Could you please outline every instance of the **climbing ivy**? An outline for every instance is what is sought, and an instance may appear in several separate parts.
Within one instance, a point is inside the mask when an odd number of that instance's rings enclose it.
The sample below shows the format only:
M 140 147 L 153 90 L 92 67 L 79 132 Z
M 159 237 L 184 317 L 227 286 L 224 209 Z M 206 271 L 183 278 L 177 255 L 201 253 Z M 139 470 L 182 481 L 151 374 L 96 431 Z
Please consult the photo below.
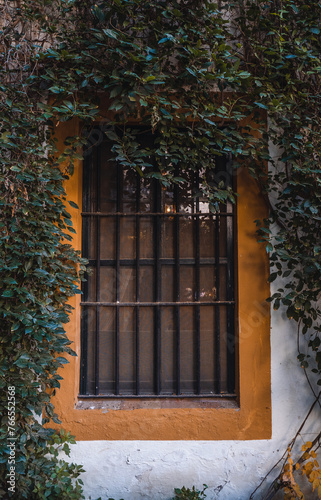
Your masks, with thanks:
M 215 169 L 215 156 L 228 157 L 231 177 L 245 167 L 257 181 L 270 210 L 270 218 L 257 222 L 258 238 L 266 247 L 272 266 L 269 282 L 278 280 L 276 290 L 270 298 L 274 309 L 285 308 L 288 318 L 298 324 L 298 358 L 316 398 L 321 384 L 320 313 L 318 302 L 320 292 L 321 262 L 320 110 L 321 39 L 320 34 L 321 3 L 296 0 L 271 1 L 137 0 L 80 1 L 74 0 L 21 0 L 16 2 L 1 2 L 0 53 L 0 146 L 1 152 L 0 183 L 0 241 L 1 387 L 5 395 L 9 387 L 15 387 L 15 446 L 16 487 L 13 498 L 81 498 L 81 488 L 76 479 L 82 469 L 58 459 L 56 450 L 60 443 L 67 452 L 69 436 L 59 436 L 44 423 L 60 422 L 49 399 L 59 386 L 62 372 L 56 372 L 67 362 L 66 355 L 74 355 L 65 331 L 70 309 L 68 298 L 78 292 L 79 270 L 83 271 L 84 263 L 71 244 L 73 229 L 63 184 L 72 173 L 73 163 L 105 134 L 113 143 L 112 151 L 119 162 L 136 170 L 140 175 L 156 177 L 165 186 L 183 182 L 193 170 L 200 172 L 202 181 L 199 195 L 207 195 L 213 213 L 226 201 L 235 202 L 236 196 Z M 8 399 L 1 399 L 1 495 L 11 496 L 6 477 L 10 455 Z M 55 131 L 59 123 L 72 119 L 81 123 L 81 135 L 67 138 L 64 151 L 57 151 Z M 145 129 L 156 135 L 154 143 L 147 146 L 141 138 Z M 276 487 L 281 488 L 286 482 L 282 473 Z M 155 171 L 150 168 L 151 155 L 159 168 Z M 54 462 L 56 474 L 48 473 Z

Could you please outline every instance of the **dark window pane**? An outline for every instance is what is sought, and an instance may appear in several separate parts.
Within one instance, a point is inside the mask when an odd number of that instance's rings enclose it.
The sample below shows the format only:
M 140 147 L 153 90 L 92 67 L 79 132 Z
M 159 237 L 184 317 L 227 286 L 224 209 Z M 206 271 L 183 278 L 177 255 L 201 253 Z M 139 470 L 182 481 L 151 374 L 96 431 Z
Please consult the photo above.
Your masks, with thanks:
M 107 218 L 102 217 L 100 221 L 100 259 L 115 259 L 116 255 L 116 247 L 115 242 L 116 244 L 115 231 L 115 217 L 105 217 Z
M 100 204 L 100 210 L 103 212 L 116 212 L 117 190 L 117 167 L 116 162 L 110 160 L 111 157 L 110 150 L 108 143 L 104 142 L 101 147 L 100 170 L 99 184 Z
M 174 301 L 175 287 L 175 278 L 174 273 L 175 275 L 175 270 L 174 266 L 163 265 L 161 269 L 162 281 L 161 285 L 162 285 L 161 299 L 165 302 L 170 302 Z
M 152 307 L 140 307 L 140 351 L 139 355 L 140 359 L 140 388 L 141 394 L 154 394 L 154 312 Z
M 176 351 L 175 340 L 176 336 L 174 311 L 174 307 L 161 307 L 161 358 L 162 362 L 161 367 L 161 394 L 167 393 L 171 394 L 175 392 L 175 359 Z
M 189 301 L 194 302 L 196 297 L 195 269 L 193 266 L 188 266 L 182 265 L 180 268 L 180 299 L 183 303 Z
M 227 306 L 220 306 L 220 354 L 221 352 L 220 359 L 221 385 L 221 392 L 228 392 L 227 387 L 227 346 L 226 342 L 227 334 Z
M 174 187 L 171 188 L 161 189 L 161 209 L 162 213 L 168 214 L 171 213 L 175 213 L 176 207 L 175 208 L 174 193 Z
M 100 393 L 105 394 L 113 394 L 115 387 L 114 381 L 115 379 L 115 337 L 116 333 L 115 328 L 115 308 L 111 307 L 100 307 L 99 321 L 100 325 L 99 340 L 99 351 Z
M 136 270 L 133 268 L 125 266 L 120 268 L 119 282 L 119 288 L 120 294 L 119 296 L 120 302 L 134 302 L 136 299 Z
M 215 222 L 212 217 L 200 217 L 200 258 L 215 258 Z
M 192 217 L 181 217 L 180 220 L 179 236 L 180 254 L 180 258 L 194 258 L 195 256 L 194 233 L 193 234 L 194 224 Z
M 174 253 L 174 241 L 175 243 L 174 234 L 174 228 L 175 230 L 174 221 L 174 217 L 169 217 L 165 216 L 167 217 L 163 217 L 162 222 L 161 232 L 162 236 L 161 241 L 161 258 L 173 258 L 175 254 Z
M 120 217 L 120 259 L 132 259 L 136 257 L 136 230 L 135 217 Z
M 94 148 L 88 158 L 88 162 L 85 169 L 83 178 L 85 191 L 84 189 L 83 204 L 83 210 L 87 212 L 97 212 L 97 155 L 98 149 Z
M 85 352 L 82 353 L 82 356 L 86 355 L 86 358 L 82 360 L 82 365 L 86 367 L 82 369 L 85 371 L 86 379 L 86 393 L 91 394 L 95 394 L 95 358 L 96 336 L 96 307 L 85 307 L 82 311 L 82 325 L 84 341 L 83 348 Z
M 194 206 L 195 208 L 195 199 L 192 197 L 195 193 L 195 189 L 193 189 L 194 175 L 193 171 L 184 175 L 186 182 L 180 184 L 179 191 L 179 212 L 187 213 L 191 213 L 195 211 Z
M 226 257 L 227 249 L 226 243 L 227 233 L 227 216 L 223 216 L 218 218 L 219 230 L 219 249 L 220 257 Z
M 153 226 L 153 221 L 151 218 L 141 217 L 140 220 L 140 258 L 154 258 L 154 246 L 153 237 L 154 233 Z
M 136 171 L 132 168 L 126 169 L 123 173 L 122 193 L 121 196 L 122 201 L 121 212 L 127 213 L 136 212 L 136 190 L 137 182 Z
M 114 302 L 116 299 L 116 270 L 112 267 L 100 267 L 100 301 L 105 302 Z
M 214 355 L 215 347 L 215 338 L 214 334 L 215 330 L 215 307 L 202 307 L 200 310 L 200 356 L 201 360 L 200 367 L 201 393 L 211 394 L 215 394 L 215 382 L 214 378 L 215 374 L 215 359 Z
M 200 301 L 211 302 L 217 299 L 216 289 L 215 276 L 215 270 L 214 266 L 200 266 Z
M 135 352 L 136 348 L 135 343 L 135 311 L 133 307 L 120 307 L 119 310 L 119 374 L 119 386 L 121 394 L 134 394 L 135 388 Z
M 144 178 L 142 178 L 140 184 L 140 211 L 143 212 L 152 212 L 153 210 L 153 191 L 150 179 Z
M 86 292 L 87 292 L 85 300 L 89 301 L 90 302 L 95 302 L 96 300 L 96 268 L 92 267 L 87 267 L 88 272 L 86 275 L 87 282 L 86 285 Z
M 220 300 L 225 301 L 223 300 L 227 300 L 227 292 L 226 294 L 227 288 L 227 266 L 223 264 L 220 267 Z
M 140 302 L 152 302 L 154 299 L 154 266 L 147 266 L 145 265 L 140 267 L 140 274 L 139 278 L 140 288 Z
M 195 391 L 196 379 L 195 346 L 195 322 L 194 307 L 185 306 L 180 309 L 181 340 L 181 350 L 180 354 L 181 360 L 181 389 L 183 394 L 193 394 Z
M 86 240 L 84 242 L 83 247 L 83 256 L 88 259 L 92 260 L 96 259 L 97 253 L 97 217 L 84 217 L 84 221 L 83 232 L 86 236 Z

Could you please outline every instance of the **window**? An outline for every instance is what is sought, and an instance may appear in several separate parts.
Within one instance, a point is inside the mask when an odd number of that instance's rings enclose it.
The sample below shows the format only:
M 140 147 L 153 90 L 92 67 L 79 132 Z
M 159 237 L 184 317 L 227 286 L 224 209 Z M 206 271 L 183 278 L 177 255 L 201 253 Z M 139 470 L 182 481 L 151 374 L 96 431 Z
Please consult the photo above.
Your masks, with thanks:
M 104 335 L 99 331 L 100 377 L 99 394 L 95 394 L 95 360 L 96 312 L 96 297 L 95 270 L 86 285 L 88 295 L 83 306 L 85 296 L 76 295 L 69 300 L 74 309 L 67 327 L 67 334 L 79 356 L 71 356 L 61 372 L 61 387 L 54 398 L 55 408 L 62 422 L 76 437 L 77 441 L 86 440 L 238 440 L 269 439 L 271 435 L 270 307 L 265 300 L 271 292 L 267 280 L 269 273 L 269 261 L 264 246 L 258 244 L 254 220 L 268 217 L 268 210 L 256 181 L 245 168 L 238 171 L 237 183 L 238 201 L 234 215 L 235 237 L 235 281 L 231 278 L 230 284 L 235 283 L 235 336 L 227 342 L 235 340 L 236 360 L 235 390 L 236 398 L 206 396 L 205 392 L 201 396 L 185 397 L 146 395 L 113 395 L 111 390 L 103 395 L 104 356 L 110 347 L 103 343 Z M 70 205 L 69 209 L 76 232 L 73 239 L 75 249 L 81 250 L 83 241 L 83 249 L 89 257 L 93 268 L 97 257 L 97 219 L 101 227 L 100 262 L 106 258 L 107 244 L 114 244 L 116 235 L 103 236 L 107 218 L 117 218 L 115 211 L 109 217 L 90 215 L 81 217 L 80 211 Z M 101 152 L 95 151 L 91 158 L 87 156 L 85 169 L 79 160 L 74 161 L 74 174 L 65 183 L 67 199 L 82 207 L 84 190 L 87 194 L 87 202 L 90 194 L 88 176 L 91 171 L 93 181 L 100 182 L 94 174 L 94 166 L 97 161 L 106 162 L 109 155 L 108 143 L 101 145 Z M 63 152 L 66 137 L 81 134 L 81 123 L 70 120 L 57 126 L 58 146 Z M 97 208 L 94 199 L 89 206 L 84 205 L 83 209 L 95 212 Z M 83 323 L 83 334 L 81 339 L 81 314 L 93 316 Z M 226 178 L 222 165 L 217 168 L 222 174 L 222 181 Z M 136 208 L 130 212 L 136 225 Z M 168 215 L 169 221 L 175 221 L 175 212 Z M 109 306 L 98 306 L 104 311 Z M 200 310 L 211 306 L 200 305 Z M 226 257 L 220 250 L 220 259 Z M 175 351 L 169 352 L 169 356 L 175 356 Z M 145 212 L 145 222 L 150 215 Z M 180 215 L 179 221 L 188 216 Z M 215 218 L 212 229 L 215 234 Z M 107 300 L 101 294 L 100 301 Z M 137 368 L 134 363 L 131 374 Z M 200 221 L 208 215 L 199 216 Z M 200 231 L 200 242 L 204 237 Z M 181 346 L 183 340 L 181 324 Z M 215 336 L 214 327 L 210 335 Z M 213 180 L 220 180 L 218 174 Z M 83 171 L 87 180 L 83 180 Z M 123 185 L 122 192 L 126 193 Z
M 153 168 L 148 172 L 150 176 L 142 178 L 132 169 L 125 169 L 115 161 L 111 161 L 110 143 L 106 140 L 85 158 L 83 176 L 82 255 L 89 260 L 90 273 L 83 287 L 80 396 L 121 398 L 132 397 L 235 397 L 234 321 L 234 212 L 231 204 L 222 206 L 222 211 L 216 214 L 210 213 L 208 200 L 199 196 L 199 185 L 202 180 L 200 172 L 191 172 L 180 185 L 164 189 L 158 180 L 152 177 Z M 216 157 L 212 182 L 223 180 L 228 184 L 232 182 L 226 172 L 227 159 Z M 152 141 L 152 135 L 145 133 L 145 141 Z

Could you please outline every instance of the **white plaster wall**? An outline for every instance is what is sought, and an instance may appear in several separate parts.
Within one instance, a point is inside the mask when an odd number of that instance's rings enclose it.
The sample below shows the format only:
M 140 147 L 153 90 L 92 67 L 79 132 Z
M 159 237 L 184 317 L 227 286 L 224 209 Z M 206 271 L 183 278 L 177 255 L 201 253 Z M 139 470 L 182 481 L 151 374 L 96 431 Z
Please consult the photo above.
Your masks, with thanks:
M 312 401 L 303 372 L 299 367 L 296 358 L 296 325 L 283 316 L 282 311 L 272 313 L 271 349 L 272 353 L 272 440 L 244 441 L 104 441 L 79 442 L 72 447 L 70 460 L 83 465 L 86 472 L 82 476 L 86 498 L 94 500 L 100 497 L 104 500 L 109 498 L 129 500 L 170 500 L 174 495 L 173 488 L 182 486 L 202 488 L 203 482 L 208 485 L 207 500 L 247 500 L 253 490 L 282 454 L 302 421 Z M 304 434 L 304 441 L 311 440 L 312 434 Z M 314 420 L 320 416 L 315 413 Z M 260 494 L 254 498 L 262 498 Z M 311 495 L 306 500 L 313 499 Z

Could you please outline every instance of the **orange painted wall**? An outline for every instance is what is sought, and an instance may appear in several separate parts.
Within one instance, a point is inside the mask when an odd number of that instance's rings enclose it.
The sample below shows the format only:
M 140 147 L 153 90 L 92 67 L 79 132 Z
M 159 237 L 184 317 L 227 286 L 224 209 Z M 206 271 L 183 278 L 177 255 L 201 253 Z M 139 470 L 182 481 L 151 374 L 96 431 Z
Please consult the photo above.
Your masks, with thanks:
M 269 269 L 268 259 L 264 246 L 257 243 L 254 220 L 267 216 L 267 210 L 256 183 L 244 169 L 238 173 L 237 182 L 239 197 L 237 207 L 238 245 L 237 255 L 238 311 L 238 328 L 237 357 L 238 361 L 237 380 L 238 408 L 151 408 L 106 410 L 95 408 L 96 402 L 92 402 L 93 409 L 77 409 L 79 385 L 80 345 L 80 295 L 75 296 L 71 301 L 74 310 L 67 328 L 67 333 L 78 355 L 77 359 L 70 357 L 70 363 L 63 368 L 60 373 L 63 377 L 61 388 L 52 401 L 65 429 L 71 431 L 78 440 L 236 440 L 267 439 L 271 437 L 270 325 L 269 305 L 264 301 L 269 295 L 269 286 L 267 280 Z M 69 199 L 82 206 L 82 162 L 76 162 L 74 174 L 66 184 L 66 188 Z M 74 226 L 77 232 L 73 240 L 75 248 L 81 249 L 81 218 L 80 211 L 68 206 L 72 215 Z M 58 127 L 57 135 L 62 145 L 63 137 L 77 133 L 75 122 L 68 122 Z

